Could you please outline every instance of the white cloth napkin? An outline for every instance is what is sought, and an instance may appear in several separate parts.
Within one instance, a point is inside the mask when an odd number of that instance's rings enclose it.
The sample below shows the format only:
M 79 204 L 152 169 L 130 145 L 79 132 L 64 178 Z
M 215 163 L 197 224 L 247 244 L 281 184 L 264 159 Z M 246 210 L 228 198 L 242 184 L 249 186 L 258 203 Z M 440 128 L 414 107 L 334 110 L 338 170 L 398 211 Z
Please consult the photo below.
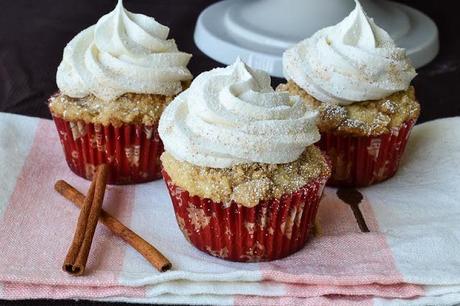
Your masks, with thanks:
M 0 113 L 0 271 L 0 299 L 51 298 L 71 298 L 130 302 L 238 305 L 314 305 L 332 303 L 337 304 L 452 305 L 460 302 L 460 118 L 450 118 L 429 122 L 415 127 L 398 174 L 386 182 L 360 190 L 364 197 L 359 208 L 371 232 L 361 232 L 351 208 L 337 197 L 335 188 L 326 188 L 318 216 L 321 233 L 299 252 L 282 260 L 266 263 L 233 263 L 209 256 L 197 250 L 186 241 L 176 224 L 173 209 L 163 181 L 131 186 L 109 186 L 103 207 L 162 251 L 173 262 L 173 271 L 159 273 L 131 248 L 101 225 L 97 228 L 85 277 L 72 277 L 61 271 L 61 266 L 72 237 L 79 210 L 53 191 L 56 179 L 64 179 L 84 193 L 90 183 L 74 175 L 67 167 L 53 123 L 47 120 Z

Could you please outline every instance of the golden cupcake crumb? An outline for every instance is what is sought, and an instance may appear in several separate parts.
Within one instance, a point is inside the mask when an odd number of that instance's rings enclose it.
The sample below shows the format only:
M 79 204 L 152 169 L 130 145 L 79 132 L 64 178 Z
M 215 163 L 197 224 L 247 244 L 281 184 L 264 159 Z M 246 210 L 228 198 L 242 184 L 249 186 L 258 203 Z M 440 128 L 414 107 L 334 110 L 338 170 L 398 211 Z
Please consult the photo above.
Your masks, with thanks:
M 410 119 L 417 119 L 420 113 L 420 106 L 416 99 L 414 86 L 409 87 L 408 90 L 395 93 L 381 100 L 370 101 L 366 101 L 343 106 L 334 104 L 322 103 L 310 95 L 292 81 L 288 81 L 287 84 L 280 84 L 277 88 L 278 91 L 287 91 L 292 95 L 300 96 L 305 102 L 308 105 L 319 111 L 318 127 L 321 132 L 331 132 L 337 134 L 360 136 L 377 136 L 389 132 L 393 128 L 398 128 L 406 121 Z
M 119 126 L 123 124 L 138 124 L 153 125 L 157 124 L 163 111 L 168 104 L 173 100 L 175 96 L 168 96 L 153 94 L 145 94 L 127 93 L 114 100 L 108 102 L 91 95 L 81 98 L 74 98 L 61 94 L 50 97 L 49 106 L 52 115 L 70 121 L 81 120 L 88 123 Z M 191 81 L 183 82 L 184 90 L 189 87 Z
M 330 170 L 324 158 L 319 149 L 312 145 L 306 148 L 303 154 L 294 162 L 283 164 L 272 164 L 256 163 L 236 165 L 230 168 L 218 168 L 200 167 L 184 161 L 177 161 L 169 152 L 164 152 L 161 158 L 163 166 L 175 185 L 188 191 L 191 196 L 198 196 L 202 198 L 208 198 L 218 203 L 228 204 L 233 201 L 248 207 L 253 207 L 261 201 L 276 198 L 280 198 L 283 194 L 292 193 L 305 185 L 313 179 L 321 176 L 330 176 Z
M 173 97 L 157 95 L 137 94 L 128 93 L 112 101 L 104 101 L 92 95 L 87 96 L 83 98 L 72 98 L 61 94 L 50 99 L 49 107 L 53 115 L 69 121 L 81 120 L 88 123 L 119 126 L 124 123 L 131 124 L 141 124 L 152 125 L 157 123 L 164 109 L 169 103 Z

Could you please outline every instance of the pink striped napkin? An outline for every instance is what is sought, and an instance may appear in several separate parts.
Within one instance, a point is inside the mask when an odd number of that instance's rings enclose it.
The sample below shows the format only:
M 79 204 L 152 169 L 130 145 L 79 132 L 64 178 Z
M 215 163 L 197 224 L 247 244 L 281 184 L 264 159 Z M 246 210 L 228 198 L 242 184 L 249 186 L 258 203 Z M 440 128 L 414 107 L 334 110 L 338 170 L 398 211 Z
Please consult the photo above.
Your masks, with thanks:
M 187 242 L 178 229 L 168 194 L 162 181 L 132 186 L 109 186 L 104 208 L 160 249 L 173 262 L 173 271 L 159 273 L 132 249 L 101 225 L 97 229 L 87 268 L 87 277 L 72 277 L 60 270 L 77 220 L 78 210 L 52 190 L 56 179 L 65 179 L 82 191 L 87 190 L 89 183 L 70 172 L 65 162 L 56 131 L 51 121 L 0 113 L 0 280 L 0 299 L 65 298 L 154 303 L 241 305 L 253 305 L 386 304 L 454 304 L 460 301 L 460 195 L 457 191 L 460 181 L 458 169 L 460 157 L 460 118 L 439 120 L 416 126 L 408 146 L 406 157 L 397 176 L 386 182 L 360 191 L 363 196 L 359 209 L 370 232 L 362 232 L 352 208 L 338 197 L 336 189 L 326 188 L 318 216 L 322 233 L 301 251 L 285 259 L 267 263 L 233 263 L 214 258 L 198 251 Z

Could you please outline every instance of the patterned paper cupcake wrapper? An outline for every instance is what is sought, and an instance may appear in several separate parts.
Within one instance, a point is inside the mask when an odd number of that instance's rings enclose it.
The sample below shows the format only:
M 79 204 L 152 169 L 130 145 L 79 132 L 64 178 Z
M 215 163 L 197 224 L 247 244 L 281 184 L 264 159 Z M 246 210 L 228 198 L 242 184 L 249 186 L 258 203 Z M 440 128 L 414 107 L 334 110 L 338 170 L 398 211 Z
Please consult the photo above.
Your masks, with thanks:
M 335 135 L 331 133 L 321 133 L 321 140 L 317 143 L 318 147 L 328 155 L 332 163 L 332 175 L 326 185 L 332 186 L 353 187 L 362 187 L 371 185 L 387 179 L 391 177 L 397 172 L 401 158 L 404 152 L 411 130 L 414 125 L 416 120 L 409 120 L 403 123 L 401 127 L 392 129 L 391 132 L 375 137 L 356 137 L 339 135 Z
M 303 247 L 311 234 L 315 218 L 322 193 L 327 178 L 319 178 L 311 182 L 294 193 L 284 195 L 278 200 L 263 201 L 254 207 L 248 208 L 233 202 L 226 206 L 221 203 L 216 203 L 209 199 L 204 199 L 197 196 L 190 196 L 188 192 L 174 185 L 167 173 L 163 169 L 163 176 L 168 188 L 174 208 L 178 224 L 186 239 L 198 249 L 211 255 L 233 261 L 251 262 L 275 260 L 290 255 Z
M 163 151 L 163 145 L 159 137 L 156 126 L 151 126 L 139 124 L 125 124 L 119 127 L 111 125 L 106 126 L 99 124 L 89 124 L 82 121 L 67 121 L 57 117 L 53 117 L 65 155 L 68 165 L 73 172 L 82 177 L 91 180 L 95 172 L 96 166 L 102 163 L 110 164 L 109 184 L 132 184 L 150 181 L 161 178 L 161 166 L 159 158 Z

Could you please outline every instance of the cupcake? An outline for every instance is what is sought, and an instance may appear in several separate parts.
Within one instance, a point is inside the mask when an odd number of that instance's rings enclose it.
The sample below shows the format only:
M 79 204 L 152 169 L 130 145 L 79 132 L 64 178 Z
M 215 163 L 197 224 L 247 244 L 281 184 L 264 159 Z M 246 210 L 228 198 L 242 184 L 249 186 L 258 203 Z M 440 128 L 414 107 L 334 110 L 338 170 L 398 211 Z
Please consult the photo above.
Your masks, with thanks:
M 199 250 L 221 258 L 236 261 L 265 261 L 284 257 L 302 248 L 310 235 L 324 185 L 330 174 L 329 166 L 319 149 L 313 145 L 320 136 L 315 124 L 317 112 L 311 111 L 300 98 L 281 92 L 276 92 L 271 88 L 269 75 L 262 71 L 251 69 L 238 59 L 234 64 L 225 68 L 217 68 L 199 75 L 187 90 L 175 98 L 165 110 L 159 122 L 159 133 L 166 149 L 161 157 L 163 168 L 163 175 L 172 200 L 178 224 L 185 237 Z
M 157 131 L 158 121 L 164 109 L 176 95 L 187 88 L 193 76 L 186 67 L 192 55 L 178 51 L 175 41 L 168 38 L 169 28 L 160 24 L 153 18 L 127 11 L 120 0 L 115 9 L 98 20 L 97 24 L 85 29 L 72 39 L 65 48 L 62 61 L 58 68 L 56 79 L 59 91 L 49 99 L 49 107 L 58 131 L 68 165 L 73 172 L 87 179 L 92 179 L 97 165 L 103 163 L 110 164 L 109 184 L 129 184 L 150 181 L 161 177 L 161 164 L 159 158 L 164 149 Z
M 411 130 L 420 113 L 420 106 L 416 99 L 414 89 L 410 84 L 416 73 L 408 58 L 404 49 L 398 48 L 388 34 L 366 15 L 358 1 L 356 1 L 356 8 L 342 21 L 336 25 L 322 29 L 309 38 L 288 49 L 283 55 L 283 68 L 287 83 L 279 85 L 278 89 L 301 97 L 306 104 L 319 112 L 318 127 L 322 136 L 318 146 L 327 153 L 332 162 L 332 175 L 328 185 L 357 187 L 370 185 L 385 180 L 396 173 Z

